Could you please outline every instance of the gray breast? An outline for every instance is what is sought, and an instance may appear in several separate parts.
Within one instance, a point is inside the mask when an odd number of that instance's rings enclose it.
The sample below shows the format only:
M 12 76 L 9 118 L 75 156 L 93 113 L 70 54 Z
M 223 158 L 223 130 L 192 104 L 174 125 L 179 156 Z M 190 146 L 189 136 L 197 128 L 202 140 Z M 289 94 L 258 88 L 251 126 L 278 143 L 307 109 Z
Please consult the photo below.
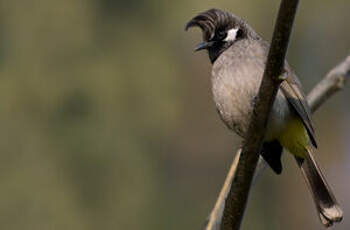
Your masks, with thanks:
M 248 128 L 253 107 L 254 100 L 258 92 L 264 69 L 267 53 L 266 47 L 260 45 L 258 40 L 242 40 L 236 42 L 219 57 L 213 65 L 212 74 L 212 91 L 215 104 L 220 115 L 225 124 L 243 138 Z M 275 136 L 282 130 L 286 120 L 290 114 L 288 104 L 282 92 L 279 89 L 272 111 L 268 125 L 268 131 L 267 136 Z

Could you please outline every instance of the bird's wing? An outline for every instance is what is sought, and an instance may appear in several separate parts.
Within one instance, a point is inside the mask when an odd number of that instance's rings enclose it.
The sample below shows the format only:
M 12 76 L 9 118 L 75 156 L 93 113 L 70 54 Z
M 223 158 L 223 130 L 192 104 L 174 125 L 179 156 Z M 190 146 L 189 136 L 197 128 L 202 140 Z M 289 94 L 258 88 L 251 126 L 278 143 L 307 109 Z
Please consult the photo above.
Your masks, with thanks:
M 312 123 L 311 116 L 311 112 L 308 104 L 306 100 L 306 97 L 302 90 L 301 84 L 295 73 L 293 72 L 291 68 L 287 62 L 285 62 L 285 66 L 284 68 L 288 76 L 286 80 L 282 82 L 280 88 L 291 106 L 299 116 L 307 130 L 308 134 L 313 145 L 317 148 L 317 144 L 315 138 L 314 129 Z M 263 40 L 259 44 L 263 47 L 266 57 L 264 65 L 266 65 L 269 47 L 270 47 L 269 43 Z
M 288 76 L 286 80 L 282 82 L 282 83 L 280 87 L 285 96 L 292 107 L 294 109 L 301 119 L 306 128 L 311 141 L 313 145 L 317 148 L 317 144 L 315 139 L 314 130 L 312 123 L 311 116 L 311 112 L 308 104 L 306 100 L 306 96 L 305 95 L 301 89 L 301 85 L 297 77 L 293 71 L 291 69 L 287 63 L 286 62 L 285 66 Z

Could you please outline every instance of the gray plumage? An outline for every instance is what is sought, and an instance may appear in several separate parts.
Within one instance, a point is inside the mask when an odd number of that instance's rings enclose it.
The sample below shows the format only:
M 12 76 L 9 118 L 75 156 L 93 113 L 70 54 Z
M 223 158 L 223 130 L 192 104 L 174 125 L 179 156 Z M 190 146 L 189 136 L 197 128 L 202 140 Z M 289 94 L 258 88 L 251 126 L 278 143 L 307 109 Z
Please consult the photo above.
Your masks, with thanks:
M 266 56 L 265 50 L 257 40 L 240 40 L 234 45 L 227 49 L 215 62 L 212 69 L 212 91 L 215 103 L 220 115 L 227 126 L 241 136 L 244 137 L 248 129 L 250 118 L 253 108 L 254 99 L 258 92 L 261 81 L 265 58 L 256 58 Z M 279 133 L 283 130 L 283 126 L 292 114 L 288 104 L 283 94 L 280 89 L 273 106 L 268 124 L 268 128 L 267 139 L 275 133 Z M 244 65 L 240 64 L 244 61 Z
M 244 139 L 247 132 L 255 98 L 258 92 L 266 62 L 269 46 L 248 24 L 238 17 L 230 13 L 215 9 L 211 9 L 196 16 L 187 24 L 186 29 L 195 26 L 201 27 L 203 34 L 203 41 L 196 49 L 207 49 L 210 59 L 213 64 L 212 73 L 212 91 L 215 104 L 221 118 L 229 129 L 233 130 Z M 306 130 L 310 145 L 317 147 L 315 139 L 310 110 L 298 79 L 286 62 L 284 70 L 287 77 L 281 85 L 272 108 L 268 123 L 263 150 L 261 154 L 274 171 L 279 174 L 282 170 L 280 158 L 283 148 L 276 138 L 282 135 L 290 121 L 300 119 Z M 298 164 L 309 187 L 324 226 L 329 226 L 342 219 L 342 212 L 312 153 L 312 148 L 305 147 L 305 154 L 303 158 L 296 157 Z
M 254 99 L 258 92 L 267 58 L 268 50 L 268 44 L 264 41 L 260 39 L 243 39 L 238 41 L 227 49 L 217 59 L 213 64 L 212 73 L 212 90 L 215 103 L 222 118 L 227 126 L 241 136 L 244 137 L 248 129 L 250 119 L 250 115 L 253 109 L 253 105 Z M 287 79 L 282 83 L 275 100 L 271 113 L 266 135 L 266 139 L 270 140 L 282 132 L 285 124 L 291 119 L 297 116 L 301 118 L 308 132 L 310 139 L 315 147 L 317 146 L 314 136 L 314 131 L 311 119 L 311 112 L 305 100 L 305 96 L 300 89 L 301 85 L 295 74 L 286 62 L 285 70 L 287 73 Z

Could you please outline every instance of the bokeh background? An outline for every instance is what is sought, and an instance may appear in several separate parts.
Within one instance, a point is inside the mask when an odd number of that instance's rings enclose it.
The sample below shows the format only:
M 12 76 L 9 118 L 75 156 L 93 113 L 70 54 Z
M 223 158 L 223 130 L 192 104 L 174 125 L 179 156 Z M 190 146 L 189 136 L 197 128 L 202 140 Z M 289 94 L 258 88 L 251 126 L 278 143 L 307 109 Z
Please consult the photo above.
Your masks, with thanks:
M 115 229 L 121 230 L 146 229 L 199 229 L 213 206 L 234 155 L 241 141 L 223 125 L 215 111 L 210 89 L 210 64 L 205 52 L 193 54 L 193 48 L 202 37 L 198 29 L 184 33 L 184 25 L 195 14 L 213 7 L 229 10 L 243 17 L 266 39 L 270 39 L 279 1 L 227 0 L 184 0 L 172 1 L 150 0 L 74 0 L 46 1 L 42 0 L 10 1 L 1 0 L 0 6 L 0 230 L 32 229 L 72 229 L 76 230 Z M 300 3 L 288 56 L 289 61 L 299 75 L 307 92 L 332 68 L 350 52 L 349 0 L 307 0 Z M 252 190 L 242 229 L 321 229 L 311 198 L 292 157 L 286 154 L 283 158 L 284 172 L 280 177 L 275 175 L 267 168 Z M 344 221 L 333 229 L 350 229 L 350 187 L 349 183 L 350 169 L 350 86 L 327 102 L 314 116 L 319 148 L 317 155 L 345 213 Z

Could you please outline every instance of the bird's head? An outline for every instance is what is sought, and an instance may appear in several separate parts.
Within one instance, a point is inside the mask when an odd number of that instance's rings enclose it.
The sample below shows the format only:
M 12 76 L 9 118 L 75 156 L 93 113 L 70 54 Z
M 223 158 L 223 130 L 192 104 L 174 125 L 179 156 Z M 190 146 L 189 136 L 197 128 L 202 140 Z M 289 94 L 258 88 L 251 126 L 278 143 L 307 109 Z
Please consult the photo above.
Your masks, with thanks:
M 192 27 L 200 27 L 202 31 L 203 35 L 203 41 L 196 46 L 195 51 L 204 50 L 204 49 L 208 50 L 209 57 L 212 63 L 218 58 L 218 56 L 236 42 L 242 39 L 252 38 L 253 39 L 259 39 L 259 37 L 249 25 L 240 18 L 236 16 L 231 13 L 227 12 L 217 9 L 211 9 L 199 14 L 190 20 L 186 25 L 185 30 L 187 30 Z

